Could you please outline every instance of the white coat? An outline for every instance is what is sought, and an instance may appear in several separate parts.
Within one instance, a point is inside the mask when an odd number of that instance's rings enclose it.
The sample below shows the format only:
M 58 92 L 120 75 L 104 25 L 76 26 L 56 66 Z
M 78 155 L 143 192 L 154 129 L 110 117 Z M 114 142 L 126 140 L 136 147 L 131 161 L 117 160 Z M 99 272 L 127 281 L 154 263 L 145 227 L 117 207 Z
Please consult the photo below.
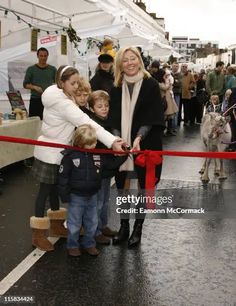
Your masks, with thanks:
M 75 127 L 85 124 L 89 124 L 95 128 L 97 134 L 98 140 L 110 148 L 116 139 L 116 137 L 111 134 L 91 119 L 71 100 L 64 94 L 63 90 L 58 88 L 56 85 L 52 85 L 45 90 L 42 96 L 42 102 L 44 106 L 43 118 L 41 134 L 37 140 L 64 144 L 68 145 L 70 143 Z M 62 157 L 61 151 L 64 149 L 60 148 L 55 148 L 39 146 L 35 146 L 34 157 L 44 162 L 52 164 L 60 164 Z

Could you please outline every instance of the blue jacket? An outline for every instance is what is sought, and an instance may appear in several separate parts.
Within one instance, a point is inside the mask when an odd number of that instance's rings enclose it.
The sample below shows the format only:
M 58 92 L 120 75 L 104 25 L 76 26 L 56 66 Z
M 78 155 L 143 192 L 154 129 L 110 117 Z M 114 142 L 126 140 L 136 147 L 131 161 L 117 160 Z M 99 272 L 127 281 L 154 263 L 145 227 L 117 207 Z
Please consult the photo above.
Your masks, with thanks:
M 69 195 L 72 193 L 76 194 L 80 196 L 90 196 L 96 193 L 100 189 L 101 185 L 100 169 L 101 165 L 101 160 L 100 155 L 90 153 L 71 150 L 65 150 L 61 152 L 63 156 L 59 170 L 58 181 L 58 191 L 61 198 L 62 202 L 69 202 Z

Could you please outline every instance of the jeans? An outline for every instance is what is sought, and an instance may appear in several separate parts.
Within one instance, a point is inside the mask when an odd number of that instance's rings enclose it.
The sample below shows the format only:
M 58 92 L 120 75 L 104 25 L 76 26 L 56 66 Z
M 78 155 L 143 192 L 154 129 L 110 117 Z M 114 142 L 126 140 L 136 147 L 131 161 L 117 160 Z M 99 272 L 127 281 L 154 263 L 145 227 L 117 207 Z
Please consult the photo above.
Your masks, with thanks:
M 180 107 L 180 94 L 174 94 L 174 98 L 179 110 L 178 113 L 177 113 L 174 115 L 172 128 L 175 129 L 177 128 L 179 121 L 179 112 L 181 112 Z
M 97 207 L 98 223 L 98 227 L 96 232 L 96 236 L 101 234 L 102 233 L 101 230 L 107 226 L 108 222 L 108 208 L 110 193 L 110 187 L 111 179 L 109 178 L 104 178 L 101 183 L 101 187 L 97 194 Z
M 75 194 L 70 194 L 70 201 L 68 207 L 68 214 L 67 225 L 68 231 L 67 244 L 67 248 L 79 248 L 80 246 L 84 248 L 88 248 L 96 246 L 96 243 L 94 238 L 98 224 L 97 211 L 97 194 L 90 196 L 79 196 Z M 79 240 L 80 236 L 80 231 L 81 225 L 83 225 L 85 233 L 80 242 Z

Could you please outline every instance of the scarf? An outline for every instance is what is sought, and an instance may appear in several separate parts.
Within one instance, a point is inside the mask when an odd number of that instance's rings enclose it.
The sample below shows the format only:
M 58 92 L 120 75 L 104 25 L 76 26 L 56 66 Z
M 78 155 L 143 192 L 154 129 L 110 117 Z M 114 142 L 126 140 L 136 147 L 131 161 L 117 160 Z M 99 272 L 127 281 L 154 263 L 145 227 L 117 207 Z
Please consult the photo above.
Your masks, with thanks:
M 131 139 L 131 130 L 133 118 L 133 115 L 135 107 L 143 80 L 144 75 L 143 72 L 139 71 L 137 75 L 131 77 L 126 75 L 125 74 L 123 79 L 122 86 L 122 99 L 121 103 L 122 107 L 121 120 L 121 136 L 124 141 L 128 144 L 132 146 Z M 120 171 L 133 171 L 134 169 L 133 157 L 132 155 L 127 158 L 127 160 L 120 166 Z M 135 84 L 134 85 L 132 95 L 130 98 L 130 94 L 127 83 Z

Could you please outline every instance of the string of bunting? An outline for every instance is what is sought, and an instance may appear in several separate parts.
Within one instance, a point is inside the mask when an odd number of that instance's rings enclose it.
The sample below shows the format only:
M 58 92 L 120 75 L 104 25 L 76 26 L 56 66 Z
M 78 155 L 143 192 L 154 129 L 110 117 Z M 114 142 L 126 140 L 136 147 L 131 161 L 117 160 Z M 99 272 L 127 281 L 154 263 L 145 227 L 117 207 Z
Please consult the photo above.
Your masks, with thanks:
M 44 32 L 48 34 L 48 35 L 52 34 L 56 34 L 63 33 L 63 32 L 68 34 L 68 36 L 70 35 L 66 32 L 70 29 L 67 27 L 63 27 L 63 26 L 58 28 L 54 30 L 46 30 L 35 25 L 31 22 L 31 23 L 27 21 L 19 15 L 13 11 L 12 11 L 5 9 L 5 10 L 0 8 L 0 11 L 4 11 L 4 17 L 7 18 L 9 12 L 13 14 L 18 22 L 19 23 L 23 22 L 24 24 L 28 25 L 29 28 L 33 28 L 37 30 L 39 32 L 37 33 Z M 33 17 L 32 18 L 33 20 Z
M 91 38 L 93 37 L 88 37 L 86 40 L 86 50 L 82 52 L 83 51 L 79 50 L 79 46 L 78 44 L 76 48 L 78 52 L 81 56 L 83 56 L 87 54 L 89 50 L 93 49 L 96 46 L 100 51 L 100 49 L 102 45 L 102 41 L 101 41 L 97 39 Z
M 54 30 L 48 30 L 41 28 L 36 25 L 33 24 L 33 22 L 29 22 L 23 18 L 18 14 L 14 11 L 1 8 L 0 7 L 0 11 L 4 11 L 4 17 L 6 17 L 7 19 L 8 13 L 12 13 L 16 18 L 19 24 L 20 23 L 22 22 L 26 24 L 30 28 L 34 28 L 38 33 L 43 32 L 47 33 L 48 35 L 53 34 L 66 33 L 68 36 L 69 40 L 73 45 L 80 55 L 83 56 L 87 54 L 89 50 L 90 50 L 96 46 L 100 51 L 103 42 L 100 40 L 90 37 L 89 36 L 86 40 L 86 50 L 82 52 L 79 48 L 79 43 L 80 43 L 82 39 L 78 36 L 76 30 L 73 28 L 71 23 L 70 22 L 68 27 L 63 26 L 58 28 Z M 117 49 L 119 49 L 119 43 L 118 41 Z

